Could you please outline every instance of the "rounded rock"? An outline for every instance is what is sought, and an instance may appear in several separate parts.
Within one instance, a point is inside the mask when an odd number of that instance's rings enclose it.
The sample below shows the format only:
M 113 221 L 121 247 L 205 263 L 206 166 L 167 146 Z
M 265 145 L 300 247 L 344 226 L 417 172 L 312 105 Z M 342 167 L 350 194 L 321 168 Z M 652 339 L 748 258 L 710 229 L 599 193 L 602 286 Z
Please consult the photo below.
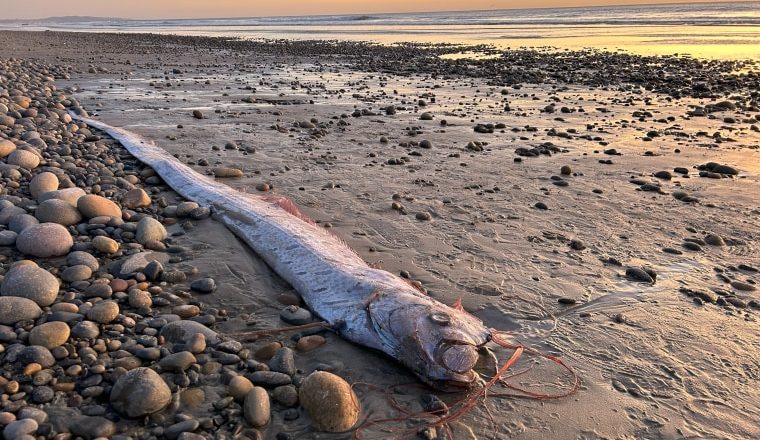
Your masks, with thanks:
M 12 246 L 15 244 L 18 234 L 11 230 L 6 230 L 4 231 L 0 231 L 0 246 Z
M 241 400 L 245 398 L 254 387 L 251 381 L 243 376 L 234 376 L 230 381 L 228 391 L 228 395 L 232 396 L 235 400 Z
M 167 232 L 163 225 L 158 221 L 150 217 L 146 217 L 138 222 L 135 238 L 139 243 L 144 245 L 151 241 L 162 241 L 167 238 Z
M 37 266 L 27 265 L 20 265 L 11 269 L 3 280 L 0 286 L 0 295 L 25 298 L 33 301 L 40 306 L 43 307 L 51 305 L 57 297 L 59 289 L 59 282 L 57 278 L 47 271 Z
M 121 414 L 130 417 L 139 417 L 155 413 L 166 407 L 171 401 L 171 391 L 159 374 L 149 368 L 141 367 L 129 371 L 120 377 L 113 386 L 110 396 L 110 404 Z
M 163 370 L 173 372 L 182 372 L 188 369 L 193 364 L 197 362 L 197 361 L 194 355 L 188 351 L 184 351 L 165 356 L 159 363 L 159 364 Z
M 122 200 L 122 205 L 129 209 L 143 208 L 151 205 L 152 202 L 149 195 L 141 188 L 137 188 L 127 191 Z
M 16 246 L 18 250 L 25 254 L 37 257 L 44 258 L 61 256 L 67 254 L 73 245 L 73 239 L 65 227 L 56 223 L 40 223 L 40 224 L 27 227 L 18 236 L 16 242 Z
M 219 341 L 219 337 L 216 332 L 200 323 L 194 321 L 184 320 L 170 322 L 161 328 L 160 335 L 164 337 L 169 343 L 187 343 L 195 335 L 199 333 L 203 335 L 206 342 L 213 346 Z
M 50 172 L 43 172 L 33 177 L 29 185 L 29 190 L 33 198 L 36 199 L 43 193 L 54 191 L 58 189 L 60 183 L 58 177 L 54 174 Z
M 62 280 L 70 283 L 78 281 L 83 281 L 89 279 L 92 275 L 92 269 L 85 265 L 76 265 L 66 268 L 60 275 Z
M 360 411 L 358 404 L 358 399 L 347 382 L 338 376 L 327 372 L 317 371 L 305 378 L 301 385 L 299 392 L 299 400 L 311 418 L 313 427 L 317 430 L 328 432 L 345 432 L 357 423 Z
M 16 149 L 8 156 L 8 164 L 15 165 L 26 169 L 31 170 L 37 167 L 40 163 L 40 158 L 38 155 L 26 150 Z
M 14 325 L 16 322 L 37 319 L 42 313 L 41 308 L 33 301 L 26 298 L 16 297 L 12 297 L 0 297 L 0 324 L 7 325 Z
M 103 324 L 107 324 L 113 321 L 119 315 L 119 306 L 115 301 L 100 301 L 87 312 L 87 318 L 95 322 Z
M 77 207 L 82 215 L 88 218 L 92 218 L 102 216 L 121 218 L 122 214 L 121 209 L 112 201 L 100 196 L 90 194 L 78 198 L 77 203 Z
M 76 207 L 66 201 L 58 199 L 51 199 L 40 203 L 35 212 L 35 216 L 38 221 L 42 223 L 54 223 L 66 226 L 77 224 L 82 220 L 82 216 Z
M 4 428 L 3 435 L 6 440 L 21 440 L 35 433 L 39 427 L 37 422 L 33 419 L 23 419 L 21 420 L 17 420 L 10 423 Z
M 35 225 L 40 223 L 34 216 L 27 214 L 19 214 L 15 215 L 9 219 L 8 226 L 10 230 L 18 234 L 28 227 Z
M 16 150 L 16 145 L 12 142 L 9 140 L 2 139 L 4 140 L 0 140 L 0 158 L 6 157 Z
M 148 292 L 141 290 L 135 289 L 131 289 L 128 295 L 128 301 L 130 306 L 136 308 L 144 308 L 146 309 L 152 307 L 152 297 Z
M 243 407 L 244 416 L 247 422 L 253 427 L 258 428 L 265 426 L 269 423 L 271 411 L 269 395 L 265 389 L 260 387 L 255 387 L 246 395 Z
M 53 191 L 47 192 L 40 194 L 38 198 L 38 202 L 43 202 L 46 200 L 55 199 L 62 200 L 66 201 L 76 207 L 78 201 L 81 197 L 85 196 L 85 192 L 81 188 L 75 187 L 70 188 L 66 188 Z
M 108 237 L 102 236 L 98 236 L 92 239 L 92 243 L 93 247 L 98 251 L 103 253 L 110 254 L 116 253 L 119 249 L 119 243 L 112 239 Z
M 33 345 L 38 345 L 50 349 L 63 345 L 69 339 L 70 333 L 70 327 L 64 322 L 56 321 L 52 321 L 37 326 L 32 329 L 29 335 L 29 343 Z
M 72 328 L 71 333 L 74 337 L 82 339 L 93 339 L 97 337 L 100 333 L 98 326 L 95 322 L 89 321 L 82 321 L 77 324 Z
M 218 178 L 238 178 L 243 176 L 243 171 L 239 169 L 227 167 L 218 167 L 213 170 L 214 176 Z
M 75 251 L 70 253 L 67 257 L 67 264 L 71 266 L 78 265 L 84 265 L 88 267 L 93 271 L 99 270 L 99 263 L 97 259 L 89 253 L 81 251 Z

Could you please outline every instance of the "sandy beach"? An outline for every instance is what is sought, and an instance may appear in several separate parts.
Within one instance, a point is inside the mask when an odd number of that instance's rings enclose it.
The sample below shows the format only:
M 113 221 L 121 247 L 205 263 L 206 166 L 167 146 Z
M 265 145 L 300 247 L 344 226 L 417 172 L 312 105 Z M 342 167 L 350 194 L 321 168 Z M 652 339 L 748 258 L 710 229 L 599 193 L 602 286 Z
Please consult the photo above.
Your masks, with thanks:
M 561 358 L 580 376 L 581 388 L 572 396 L 549 400 L 492 396 L 448 429 L 426 430 L 414 420 L 366 427 L 361 438 L 521 439 L 760 438 L 759 216 L 760 212 L 760 72 L 756 63 L 594 52 L 510 51 L 497 56 L 486 46 L 465 49 L 489 54 L 481 59 L 440 57 L 463 48 L 278 41 L 257 42 L 197 37 L 6 31 L 0 33 L 0 119 L 0 140 L 38 149 L 39 165 L 29 168 L 3 157 L 2 234 L 12 230 L 11 211 L 38 217 L 42 201 L 31 193 L 33 177 L 47 171 L 70 185 L 118 202 L 123 223 L 99 224 L 86 215 L 65 226 L 74 236 L 70 250 L 50 257 L 29 255 L 12 242 L 0 247 L 3 287 L 18 261 L 30 259 L 58 278 L 72 266 L 71 253 L 81 251 L 97 257 L 89 276 L 65 281 L 34 318 L 2 323 L 0 424 L 34 419 L 35 427 L 16 438 L 209 438 L 324 439 L 353 438 L 355 433 L 321 434 L 292 394 L 314 370 L 329 371 L 353 385 L 361 407 L 360 422 L 401 416 L 388 394 L 410 412 L 420 412 L 430 394 L 451 405 L 463 396 L 426 388 L 410 372 L 384 355 L 350 343 L 327 331 L 245 338 L 236 334 L 286 326 L 280 317 L 287 305 L 300 302 L 297 293 L 207 211 L 181 217 L 175 212 L 182 199 L 102 133 L 82 134 L 59 116 L 40 119 L 46 109 L 84 111 L 96 120 L 139 133 L 204 175 L 239 169 L 239 177 L 217 177 L 236 191 L 290 197 L 305 214 L 349 244 L 365 260 L 420 284 L 432 298 L 449 305 L 461 299 L 464 309 L 527 346 Z M 257 428 L 246 422 L 242 402 L 232 399 L 234 378 L 272 369 L 273 342 L 293 349 L 293 366 L 286 383 L 261 383 L 271 398 L 271 421 Z M 131 369 L 158 365 L 173 400 L 166 409 L 130 417 L 113 402 L 115 383 Z M 204 324 L 227 343 L 199 350 L 186 367 L 178 370 L 166 359 L 175 356 L 163 330 L 176 319 Z M 533 392 L 556 394 L 570 386 L 571 376 L 550 361 L 524 355 L 507 382 Z M 94 320 L 97 333 L 75 335 L 43 356 L 48 364 L 26 353 L 34 327 L 58 320 L 74 327 Z M 155 264 L 136 274 L 111 270 L 133 255 L 150 251 L 165 254 L 161 270 L 177 277 L 149 277 Z M 139 242 L 136 231 L 145 216 L 165 227 L 164 240 Z M 115 303 L 117 316 L 98 322 L 90 312 L 104 302 Z M 119 252 L 95 251 L 93 238 L 102 235 L 117 239 Z M 148 203 L 129 209 L 125 192 L 143 187 Z M 151 306 L 132 301 L 134 285 L 154 299 Z M 107 297 L 89 296 L 95 285 L 112 286 Z M 41 365 L 41 372 L 28 373 L 16 358 Z M 512 353 L 497 347 L 493 352 L 502 363 Z M 48 76 L 47 93 L 30 86 Z M 212 278 L 210 293 L 194 281 Z

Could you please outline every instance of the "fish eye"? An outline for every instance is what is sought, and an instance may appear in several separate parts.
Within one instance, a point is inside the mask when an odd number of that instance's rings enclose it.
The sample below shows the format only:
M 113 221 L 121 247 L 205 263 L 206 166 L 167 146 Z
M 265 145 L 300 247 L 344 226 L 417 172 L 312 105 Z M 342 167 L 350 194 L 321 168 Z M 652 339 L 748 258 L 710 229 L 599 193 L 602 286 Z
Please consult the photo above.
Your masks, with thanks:
M 435 323 L 442 326 L 448 326 L 451 322 L 451 318 L 448 314 L 441 312 L 437 312 L 430 314 L 430 320 Z

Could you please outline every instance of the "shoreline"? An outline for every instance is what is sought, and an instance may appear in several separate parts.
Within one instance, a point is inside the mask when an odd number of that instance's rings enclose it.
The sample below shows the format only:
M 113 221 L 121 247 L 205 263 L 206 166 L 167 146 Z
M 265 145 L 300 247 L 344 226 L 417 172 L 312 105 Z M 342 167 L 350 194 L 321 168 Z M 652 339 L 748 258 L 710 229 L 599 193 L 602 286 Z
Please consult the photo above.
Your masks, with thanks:
M 26 56 L 69 65 L 58 70 L 56 83 L 99 120 L 136 131 L 203 173 L 219 167 L 240 169 L 242 177 L 225 180 L 233 189 L 289 196 L 322 226 L 330 227 L 367 261 L 382 260 L 384 269 L 418 280 L 435 299 L 450 305 L 460 296 L 467 311 L 530 345 L 560 355 L 582 374 L 583 388 L 575 397 L 542 403 L 518 399 L 489 399 L 496 427 L 479 408 L 462 421 L 462 438 L 530 438 L 549 432 L 556 438 L 625 435 L 636 437 L 706 435 L 739 438 L 760 434 L 747 421 L 760 413 L 752 385 L 757 356 L 756 277 L 757 193 L 760 186 L 758 110 L 750 89 L 756 77 L 725 79 L 729 64 L 656 59 L 667 73 L 692 65 L 651 90 L 618 82 L 613 73 L 602 87 L 578 69 L 613 61 L 611 72 L 636 78 L 624 63 L 651 58 L 578 53 L 563 61 L 538 54 L 520 64 L 544 71 L 539 82 L 492 83 L 495 74 L 478 76 L 469 70 L 486 71 L 526 53 L 513 53 L 507 61 L 430 63 L 436 50 L 412 47 L 371 50 L 353 43 L 320 46 L 310 53 L 302 43 L 244 44 L 205 39 L 141 36 L 129 47 L 123 34 L 1 33 L 0 57 Z M 188 291 L 190 279 L 211 276 L 218 289 L 207 295 L 178 296 L 214 319 L 219 334 L 278 327 L 284 300 L 297 300 L 296 294 L 214 220 L 200 220 L 195 227 L 166 223 L 189 259 L 177 263 L 191 278 L 166 290 Z M 296 349 L 297 342 L 285 336 L 242 342 L 239 363 L 213 369 L 232 349 L 213 349 L 196 355 L 198 379 L 207 403 L 193 408 L 180 405 L 178 415 L 152 415 L 150 428 L 138 428 L 96 395 L 85 397 L 117 430 L 125 435 L 162 437 L 169 426 L 185 422 L 187 440 L 246 428 L 240 403 L 210 410 L 210 402 L 226 400 L 231 378 L 264 369 L 254 355 L 274 341 Z M 388 389 L 415 379 L 387 358 L 325 333 L 326 343 L 308 352 L 294 350 L 294 385 L 313 370 L 331 370 L 350 383 L 368 382 Z M 250 436 L 304 438 L 315 437 L 304 409 L 273 403 L 271 423 Z M 373 417 L 392 415 L 383 392 L 358 390 L 363 412 Z M 562 376 L 542 363 L 520 383 L 551 391 Z M 405 390 L 397 396 L 414 412 L 426 390 Z M 693 89 L 690 75 L 704 78 L 712 91 Z M 76 383 L 100 374 L 108 384 L 114 375 L 87 372 Z M 153 200 L 151 215 L 171 219 Z M 657 279 L 642 283 L 644 268 L 657 274 Z M 146 330 L 164 324 L 149 316 Z M 57 392 L 69 399 L 83 388 Z M 655 93 L 659 86 L 682 97 Z M 703 406 L 707 395 L 722 404 Z M 729 168 L 700 167 L 713 161 Z M 735 366 L 721 363 L 725 357 L 737 359 Z M 155 363 L 172 356 L 167 348 Z M 20 176 L 21 183 L 42 169 Z M 451 404 L 456 396 L 437 395 Z M 196 390 L 188 399 L 204 400 Z M 211 426 L 203 413 L 212 410 Z M 22 208 L 37 211 L 35 202 Z

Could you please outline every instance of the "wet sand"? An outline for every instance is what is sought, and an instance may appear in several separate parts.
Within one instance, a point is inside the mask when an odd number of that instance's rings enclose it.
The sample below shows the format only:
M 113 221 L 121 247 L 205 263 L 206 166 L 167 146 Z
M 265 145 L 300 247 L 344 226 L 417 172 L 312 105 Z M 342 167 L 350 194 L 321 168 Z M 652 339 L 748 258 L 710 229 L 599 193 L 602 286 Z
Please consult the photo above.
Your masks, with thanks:
M 758 332 L 757 248 L 760 183 L 760 110 L 750 88 L 737 87 L 743 80 L 720 82 L 694 64 L 668 82 L 652 79 L 660 93 L 620 81 L 594 87 L 579 71 L 599 65 L 565 67 L 562 82 L 543 75 L 540 84 L 518 81 L 499 83 L 494 76 L 457 74 L 468 61 L 457 61 L 457 68 L 426 71 L 424 59 L 413 57 L 393 71 L 395 60 L 379 51 L 376 60 L 294 51 L 274 43 L 271 51 L 219 47 L 204 40 L 153 40 L 161 49 L 123 45 L 120 36 L 67 34 L 0 33 L 1 57 L 23 57 L 72 66 L 68 78 L 55 81 L 59 88 L 68 88 L 92 117 L 143 135 L 202 172 L 219 165 L 243 169 L 244 177 L 224 181 L 235 189 L 255 193 L 266 182 L 274 194 L 291 197 L 305 213 L 346 241 L 369 262 L 381 261 L 383 269 L 419 280 L 432 297 L 450 305 L 461 297 L 465 309 L 529 346 L 563 357 L 579 374 L 583 385 L 575 396 L 547 401 L 513 398 L 487 400 L 493 424 L 482 407 L 461 420 L 477 438 L 752 438 L 760 435 Z M 219 289 L 201 301 L 227 310 L 230 318 L 215 325 L 220 333 L 280 327 L 278 295 L 291 289 L 219 224 L 207 220 L 192 233 L 195 266 L 218 281 Z M 328 369 L 352 383 L 368 383 L 382 388 L 415 382 L 414 377 L 387 358 L 327 334 L 328 344 L 295 358 L 299 370 Z M 545 392 L 557 392 L 569 379 L 551 364 L 539 362 L 537 368 L 511 382 Z M 287 422 L 277 409 L 264 437 L 284 432 L 295 438 L 334 438 L 311 432 L 306 416 Z M 356 387 L 367 418 L 397 416 L 383 392 Z M 708 84 L 730 84 L 688 95 L 671 87 L 695 76 Z M 657 274 L 655 283 L 638 282 L 625 275 L 628 268 L 645 268 Z M 402 399 L 418 410 L 417 397 L 431 390 L 401 386 Z M 712 162 L 728 165 L 738 174 L 712 174 L 697 167 Z M 610 71 L 621 72 L 630 59 L 609 57 Z M 516 155 L 517 148 L 551 150 L 535 157 Z M 275 338 L 293 344 L 287 335 L 247 343 L 252 351 Z M 729 100 L 703 117 L 693 110 Z M 532 364 L 528 356 L 516 366 L 518 372 Z M 669 171 L 670 179 L 654 177 L 654 173 Z M 502 362 L 510 355 L 503 349 L 496 352 Z M 439 394 L 452 402 L 457 396 Z

